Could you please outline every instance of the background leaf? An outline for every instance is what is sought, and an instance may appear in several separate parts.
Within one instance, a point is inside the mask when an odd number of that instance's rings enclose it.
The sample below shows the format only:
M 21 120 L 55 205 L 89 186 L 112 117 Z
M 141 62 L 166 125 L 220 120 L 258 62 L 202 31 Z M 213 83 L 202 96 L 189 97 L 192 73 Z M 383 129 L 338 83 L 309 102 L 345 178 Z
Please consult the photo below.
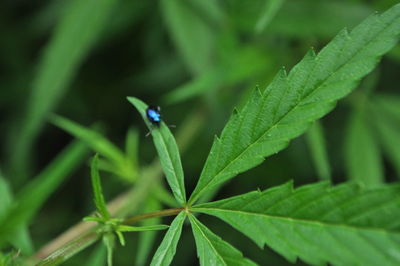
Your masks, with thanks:
M 374 9 L 359 2 L 349 1 L 342 2 L 338 1 L 327 1 L 300 0 L 296 1 L 285 1 L 281 9 L 281 10 L 271 22 L 268 29 L 269 34 L 274 33 L 287 36 L 296 37 L 308 36 L 311 37 L 317 36 L 329 38 L 336 33 L 338 29 L 348 26 L 352 26 L 356 24 L 374 11 Z
M 89 146 L 95 151 L 103 156 L 108 158 L 116 163 L 119 163 L 124 160 L 124 156 L 118 147 L 117 147 L 103 136 L 94 130 L 80 125 L 66 118 L 56 115 L 51 115 L 50 120 L 53 124 L 67 132 L 86 143 Z
M 137 253 L 135 259 L 135 265 L 146 265 L 148 258 L 154 243 L 157 232 L 155 231 L 149 231 L 147 232 L 143 232 L 139 235 L 138 242 L 138 248 Z M 149 197 L 146 201 L 142 212 L 145 213 L 156 211 L 161 209 L 161 205 L 158 200 L 153 197 Z M 147 219 L 141 222 L 141 226 L 146 226 L 160 224 L 161 222 L 161 217 L 157 217 L 153 219 Z
M 83 161 L 87 153 L 87 147 L 82 143 L 78 142 L 74 142 L 68 146 L 37 176 L 31 181 L 16 195 L 13 206 L 10 208 L 0 221 L 0 246 L 4 245 L 5 241 L 22 226 L 29 223 L 33 217 L 46 200 L 61 184 Z
M 257 23 L 255 28 L 257 32 L 259 32 L 263 31 L 274 17 L 284 2 L 284 0 L 267 0 L 269 1 L 265 1 L 265 6 L 262 14 Z
M 106 261 L 106 248 L 104 244 L 102 243 L 98 243 L 94 251 L 93 250 L 85 265 L 86 266 L 100 266 L 105 265 Z
M 194 75 L 197 75 L 205 71 L 210 64 L 212 59 L 215 42 L 215 25 L 209 24 L 205 16 L 210 16 L 213 20 L 213 22 L 218 19 L 220 15 L 218 9 L 217 1 L 211 0 L 212 1 L 190 0 L 186 1 L 174 0 L 161 0 L 161 6 L 165 22 L 176 46 L 186 64 Z
M 353 184 L 345 184 L 331 188 L 328 183 L 324 183 L 309 185 L 293 190 L 291 182 L 281 186 L 272 188 L 262 192 L 256 191 L 222 200 L 192 207 L 194 212 L 200 212 L 215 216 L 226 222 L 253 240 L 261 248 L 266 244 L 291 262 L 295 262 L 298 257 L 310 264 L 319 265 L 327 263 L 338 265 L 396 265 L 400 263 L 399 251 L 400 231 L 400 186 L 386 186 L 381 189 L 369 190 L 363 190 Z
M 264 74 L 266 69 L 265 60 L 272 59 L 268 58 L 263 54 L 256 50 L 249 47 L 234 47 L 232 51 L 229 52 L 225 51 L 228 55 L 216 66 L 209 69 L 188 82 L 174 89 L 164 96 L 164 100 L 169 104 L 174 104 L 188 100 L 197 96 L 204 96 L 211 93 L 216 93 L 218 88 L 224 87 L 243 82 L 249 79 L 256 74 Z
M 185 204 L 186 200 L 186 195 L 184 183 L 184 176 L 182 167 L 178 148 L 175 140 L 173 136 L 168 127 L 164 122 L 160 123 L 159 127 L 155 127 L 147 118 L 145 113 L 148 106 L 145 103 L 138 99 L 133 97 L 128 97 L 128 99 L 135 107 L 138 110 L 150 131 L 154 141 L 159 157 L 162 166 L 168 182 L 176 199 L 177 199 L 180 204 Z
M 261 163 L 265 157 L 276 153 L 286 147 L 291 139 L 301 134 L 308 128 L 309 124 L 332 110 L 337 100 L 343 97 L 356 87 L 360 79 L 371 71 L 377 63 L 380 57 L 395 45 L 400 31 L 400 5 L 396 5 L 381 15 L 376 14 L 369 17 L 349 33 L 344 29 L 317 55 L 310 51 L 292 70 L 288 76 L 283 70 L 277 75 L 272 83 L 262 92 L 257 89 L 253 94 L 242 111 L 235 111 L 225 127 L 220 138 L 216 137 L 197 185 L 189 200 L 189 204 L 195 202 L 202 193 Z
M 400 178 L 400 151 L 398 148 L 400 144 L 400 125 L 399 127 L 400 115 L 399 108 L 400 100 L 393 96 L 389 97 L 376 97 L 372 103 L 371 109 L 372 117 L 372 122 L 374 126 L 378 136 L 378 140 L 382 146 L 384 154 L 386 155 L 388 159 L 393 165 L 397 173 L 397 177 Z
M 322 124 L 317 120 L 310 128 L 307 132 L 307 142 L 310 150 L 311 156 L 319 178 L 322 180 L 331 180 L 331 169 L 329 164 L 328 155 L 325 138 Z
M 19 249 L 24 254 L 31 254 L 33 251 L 33 246 L 32 241 L 29 234 L 27 226 L 21 226 L 20 229 L 12 234 L 7 241 L 11 242 L 15 248 Z M 12 206 L 13 202 L 13 197 L 12 192 L 8 183 L 3 177 L 0 170 L 0 206 L 2 206 L 0 209 L 0 222 L 7 215 L 9 210 Z
M 25 166 L 29 160 L 28 156 L 34 142 L 45 120 L 47 115 L 57 104 L 65 92 L 74 76 L 78 68 L 99 36 L 108 19 L 115 2 L 114 0 L 94 0 L 84 1 L 74 0 L 64 9 L 64 14 L 54 32 L 52 39 L 45 49 L 42 59 L 40 61 L 38 71 L 32 85 L 31 95 L 30 95 L 25 113 L 25 120 L 22 124 L 22 128 L 18 130 L 17 142 L 13 149 L 13 156 L 11 159 L 14 171 L 27 170 Z M 15 182 L 21 182 L 26 176 L 22 173 L 15 177 Z
M 354 110 L 354 112 L 351 116 L 347 124 L 347 134 L 345 146 L 345 155 L 348 177 L 355 181 L 370 187 L 381 185 L 384 181 L 383 174 L 383 163 L 380 156 L 380 150 L 371 130 L 371 128 L 367 121 L 366 113 L 362 110 Z
M 138 165 L 137 164 L 137 150 L 132 150 L 138 148 L 132 139 L 137 137 L 130 135 L 135 134 L 129 131 L 127 139 L 129 147 L 129 155 L 125 156 L 123 152 L 105 137 L 93 129 L 82 126 L 70 120 L 57 115 L 50 116 L 50 121 L 55 125 L 71 134 L 85 143 L 93 150 L 106 158 L 108 161 L 101 161 L 100 167 L 113 173 L 127 181 L 132 182 L 137 178 Z
M 125 143 L 125 151 L 128 162 L 127 164 L 133 167 L 132 168 L 132 169 L 136 169 L 136 173 L 139 169 L 138 155 L 139 151 L 139 134 L 137 130 L 133 128 L 129 128 L 127 132 Z

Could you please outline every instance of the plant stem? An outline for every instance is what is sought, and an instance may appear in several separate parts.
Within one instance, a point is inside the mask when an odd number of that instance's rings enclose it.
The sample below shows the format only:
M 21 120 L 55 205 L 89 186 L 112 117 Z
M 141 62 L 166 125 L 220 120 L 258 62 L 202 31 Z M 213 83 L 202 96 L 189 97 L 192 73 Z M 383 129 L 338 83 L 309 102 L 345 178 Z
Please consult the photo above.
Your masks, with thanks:
M 123 223 L 126 224 L 132 224 L 137 222 L 143 220 L 156 217 L 160 217 L 171 216 L 179 214 L 180 212 L 184 210 L 184 208 L 175 208 L 173 209 L 169 209 L 158 211 L 153 212 L 144 214 L 138 215 L 125 219 Z
M 94 243 L 99 239 L 100 235 L 97 233 L 93 231 L 93 232 L 86 233 L 85 235 L 71 242 L 59 249 L 58 250 L 58 251 L 53 253 L 49 256 L 36 265 L 40 266 L 55 265 L 62 263 L 77 253 Z

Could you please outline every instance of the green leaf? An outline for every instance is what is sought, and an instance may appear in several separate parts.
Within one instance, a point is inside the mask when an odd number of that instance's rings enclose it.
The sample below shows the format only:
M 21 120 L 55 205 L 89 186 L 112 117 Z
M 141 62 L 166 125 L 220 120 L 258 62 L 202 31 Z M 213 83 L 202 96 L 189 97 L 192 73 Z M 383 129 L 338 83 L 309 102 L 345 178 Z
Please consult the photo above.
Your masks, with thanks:
M 222 60 L 218 65 L 211 67 L 206 71 L 192 80 L 167 93 L 163 98 L 167 103 L 172 104 L 178 103 L 199 96 L 215 91 L 219 87 L 231 86 L 243 82 L 258 73 L 265 73 L 266 65 L 266 56 L 252 47 L 236 47 L 232 51 L 226 52 L 229 56 L 226 56 L 226 60 Z
M 373 187 L 382 184 L 384 180 L 383 175 L 383 163 L 381 159 L 379 146 L 371 131 L 370 125 L 368 125 L 365 110 L 354 110 L 354 111 L 349 120 L 347 126 L 347 133 L 345 145 L 345 158 L 348 176 L 349 178 L 366 186 Z
M 381 108 L 380 112 L 383 112 L 393 119 L 397 120 L 397 124 L 398 123 L 400 122 L 400 107 L 399 109 L 400 103 L 400 98 L 398 95 L 390 94 L 378 94 L 373 96 L 373 104 Z
M 170 191 L 165 188 L 162 184 L 154 184 L 153 188 L 152 189 L 152 196 L 156 198 L 160 203 L 162 203 L 167 206 L 173 208 L 178 208 L 181 206 L 180 205 Z M 157 210 L 161 209 L 161 207 L 160 206 L 158 209 L 154 209 Z
M 0 265 L 3 266 L 15 266 L 22 265 L 22 261 L 17 257 L 21 254 L 19 254 L 19 251 L 12 250 L 12 251 L 6 253 L 0 252 Z
M 383 147 L 383 151 L 389 160 L 393 165 L 396 171 L 398 178 L 400 178 L 400 149 L 397 147 L 400 147 L 400 131 L 399 120 L 396 119 L 396 115 L 391 117 L 390 112 L 383 107 L 378 105 L 379 106 L 372 106 L 372 122 L 377 133 L 379 137 L 378 140 Z M 398 118 L 400 119 L 400 115 Z
M 103 235 L 103 242 L 106 247 L 107 251 L 107 264 L 108 266 L 112 266 L 113 264 L 113 254 L 115 246 L 115 236 L 114 234 L 110 232 Z
M 316 121 L 310 128 L 307 132 L 307 136 L 306 134 L 308 144 L 311 154 L 312 159 L 318 174 L 318 177 L 322 180 L 331 180 L 331 171 L 328 158 L 328 154 L 325 139 L 323 128 L 320 122 Z
M 192 215 L 190 213 L 189 217 L 192 227 L 197 249 L 197 255 L 200 260 L 200 265 L 258 265 L 247 258 L 244 258 L 242 253 L 234 247 L 220 238 L 220 237 L 216 235 Z
M 91 222 L 96 222 L 100 223 L 104 222 L 104 218 L 100 217 L 91 216 L 87 216 L 85 217 L 81 220 Z
M 132 151 L 138 147 L 131 146 L 129 152 L 129 158 L 126 158 L 122 151 L 105 137 L 91 128 L 87 128 L 63 117 L 54 114 L 49 117 L 51 123 L 64 130 L 85 143 L 92 149 L 111 162 L 103 161 L 98 165 L 103 169 L 114 173 L 125 180 L 131 181 L 136 180 L 138 168 L 136 151 Z M 136 136 L 128 136 L 133 132 L 128 131 L 127 141 L 132 142 L 132 138 Z M 134 145 L 134 143 L 129 143 L 129 145 Z
M 264 3 L 265 6 L 261 16 L 258 21 L 255 28 L 256 32 L 262 32 L 267 26 L 275 16 L 277 12 L 278 12 L 284 2 L 284 0 L 269 0 Z
M 118 231 L 115 231 L 116 234 L 118 238 L 121 245 L 121 246 L 125 246 L 125 240 L 123 235 L 122 232 L 117 230 Z
M 160 161 L 167 179 L 168 183 L 171 188 L 174 195 L 180 204 L 184 205 L 186 202 L 186 195 L 184 183 L 184 176 L 180 157 L 178 148 L 175 140 L 173 136 L 168 127 L 164 122 L 160 123 L 159 127 L 155 126 L 150 122 L 146 116 L 146 110 L 148 106 L 140 100 L 134 97 L 128 97 L 127 99 L 134 105 L 141 115 L 150 131 L 159 156 Z
M 154 256 L 151 262 L 151 266 L 161 265 L 166 266 L 170 264 L 176 252 L 176 248 L 181 235 L 183 224 L 185 220 L 186 216 L 185 212 L 181 211 L 176 217 L 173 221 L 169 229 L 165 235 Z
M 186 1 L 174 0 L 161 0 L 161 10 L 168 30 L 174 43 L 186 64 L 193 74 L 197 75 L 203 72 L 210 66 L 212 57 L 214 50 L 216 33 L 215 26 L 206 19 L 219 20 L 220 13 L 218 10 L 217 1 L 213 1 L 190 0 Z
M 192 80 L 182 85 L 167 93 L 164 97 L 164 101 L 170 104 L 174 104 L 185 101 L 200 95 L 203 95 L 211 91 L 215 91 L 224 81 L 222 76 L 221 78 L 222 73 L 217 67 L 213 67 L 208 71 L 206 71 L 200 75 L 199 75 Z
M 143 226 L 135 227 L 137 226 L 119 225 L 117 228 L 118 231 L 123 232 L 133 232 L 146 231 L 159 230 L 163 230 L 168 228 L 170 226 L 166 225 L 157 225 Z
M 117 164 L 123 162 L 124 162 L 124 155 L 120 149 L 103 136 L 94 130 L 89 128 L 84 127 L 70 120 L 60 116 L 54 114 L 50 116 L 50 122 L 60 128 L 86 143 L 90 147 L 95 151 L 101 155 Z
M 31 254 L 33 251 L 33 245 L 29 233 L 27 226 L 21 226 L 19 230 L 17 230 L 14 234 L 9 237 L 8 241 L 12 243 L 15 247 L 21 250 L 23 254 Z M 7 214 L 8 210 L 12 207 L 13 201 L 13 196 L 9 185 L 6 179 L 3 178 L 1 171 L 0 172 L 0 207 L 1 205 L 0 212 L 0 222 Z
M 395 45 L 400 31 L 400 5 L 397 5 L 381 15 L 373 14 L 349 33 L 345 30 L 341 31 L 317 56 L 312 51 L 306 55 L 300 63 L 296 65 L 288 75 L 283 69 L 263 93 L 257 88 L 241 112 L 235 111 L 225 127 L 220 138 L 216 137 L 197 185 L 189 201 L 191 205 L 202 193 L 261 163 L 266 157 L 278 152 L 288 145 L 289 141 L 303 133 L 308 127 L 310 123 L 323 116 L 334 108 L 336 101 L 345 96 L 356 87 L 360 79 L 371 71 L 378 62 L 380 57 Z
M 7 208 L 11 205 L 12 201 L 12 193 L 10 187 L 8 183 L 3 177 L 2 173 L 0 171 L 0 196 L 1 194 L 0 201 L 0 206 L 2 206 L 0 209 L 0 219 L 5 215 L 6 211 Z
M 85 266 L 101 266 L 105 265 L 106 257 L 106 249 L 103 243 L 100 242 L 96 247 L 95 250 L 93 250 L 88 258 L 85 263 Z
M 319 265 L 328 263 L 336 265 L 400 265 L 400 199 L 400 184 L 369 190 L 365 190 L 354 184 L 345 184 L 333 187 L 326 183 L 320 183 L 304 186 L 294 190 L 291 182 L 265 191 L 256 191 L 214 202 L 199 205 L 192 208 L 192 212 L 199 212 L 215 216 L 226 222 L 250 238 L 261 248 L 266 244 L 291 262 L 295 262 L 297 257 L 310 264 Z
M 298 0 L 294 1 L 285 1 L 280 11 L 276 15 L 268 27 L 268 34 L 276 34 L 294 38 L 303 38 L 312 37 L 329 38 L 338 31 L 337 30 L 346 26 L 353 26 L 360 22 L 364 18 L 374 11 L 374 8 L 361 2 L 356 3 L 355 1 L 325 1 L 303 0 Z
M 303 41 L 312 38 L 318 38 L 322 39 L 329 38 L 337 32 L 337 30 L 346 26 L 354 26 L 375 10 L 371 6 L 359 1 L 333 1 L 325 0 L 321 1 L 309 0 L 298 0 L 294 1 L 285 1 L 268 25 L 267 31 L 263 36 L 283 36 L 290 39 L 300 39 Z M 268 8 L 265 3 L 274 1 L 268 0 L 256 0 L 248 1 L 234 0 L 224 1 L 230 14 L 229 18 L 238 29 L 249 34 L 254 34 L 254 26 L 260 21 L 262 16 L 266 11 L 264 7 Z
M 87 154 L 87 148 L 83 143 L 77 142 L 73 142 L 62 151 L 44 170 L 24 187 L 20 191 L 15 198 L 15 202 L 4 217 L 0 221 L 0 246 L 5 243 L 3 242 L 23 225 L 29 223 L 32 218 L 43 204 L 45 201 L 80 164 L 84 162 L 84 159 Z
M 137 253 L 135 259 L 135 265 L 148 265 L 148 261 L 149 255 L 153 246 L 157 232 L 155 231 L 142 232 L 144 233 L 139 234 L 138 239 L 138 248 Z M 143 213 L 147 213 L 156 211 L 161 209 L 161 205 L 159 201 L 155 198 L 156 197 L 152 195 L 148 197 L 144 203 L 144 207 L 142 211 Z M 161 223 L 161 217 L 156 217 L 153 219 L 149 219 L 143 220 L 139 225 L 144 226 L 155 225 Z M 171 197 L 175 200 L 172 196 Z
M 29 160 L 28 155 L 32 145 L 42 126 L 48 114 L 57 104 L 65 92 L 82 62 L 85 58 L 106 25 L 116 0 L 89 0 L 85 1 L 77 0 L 69 1 L 69 5 L 64 9 L 64 13 L 55 29 L 52 38 L 45 49 L 38 66 L 38 71 L 33 83 L 25 114 L 25 120 L 19 130 L 15 147 L 13 147 L 13 164 L 17 170 Z M 17 176 L 18 180 L 22 177 Z
M 137 130 L 133 128 L 129 128 L 127 132 L 125 144 L 125 151 L 129 166 L 130 165 L 132 165 L 132 168 L 137 170 L 138 172 L 139 166 L 138 158 L 139 144 L 139 134 Z
M 91 167 L 91 178 L 94 196 L 94 202 L 96 206 L 96 208 L 99 214 L 106 220 L 110 219 L 110 213 L 108 212 L 106 203 L 103 195 L 101 183 L 99 174 L 98 165 L 98 154 L 96 154 L 92 160 Z

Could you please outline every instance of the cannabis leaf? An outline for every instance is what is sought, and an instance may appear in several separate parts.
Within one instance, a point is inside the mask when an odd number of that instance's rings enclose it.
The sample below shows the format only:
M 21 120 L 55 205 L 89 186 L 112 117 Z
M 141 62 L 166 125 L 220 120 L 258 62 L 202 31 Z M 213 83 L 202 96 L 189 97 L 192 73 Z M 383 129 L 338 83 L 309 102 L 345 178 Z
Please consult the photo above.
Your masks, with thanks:
M 145 113 L 148 106 L 140 100 L 134 97 L 128 97 L 128 99 L 136 108 L 139 112 L 143 118 L 146 124 L 151 132 L 159 157 L 162 166 L 168 182 L 176 199 L 183 205 L 186 201 L 186 196 L 184 182 L 184 176 L 181 162 L 178 148 L 175 140 L 173 136 L 168 127 L 164 122 L 160 123 L 159 127 L 155 127 L 147 118 Z
M 200 260 L 200 265 L 256 265 L 255 263 L 246 258 L 244 258 L 241 252 L 223 240 L 212 232 L 204 225 L 192 215 L 188 215 L 192 226 L 193 232 L 195 238 L 197 249 L 197 253 Z
M 205 192 L 240 173 L 249 169 L 261 163 L 265 157 L 278 152 L 288 145 L 289 141 L 303 133 L 308 127 L 311 122 L 323 116 L 334 108 L 336 101 L 346 95 L 357 86 L 359 80 L 371 71 L 378 62 L 380 57 L 388 51 L 396 44 L 400 30 L 400 3 L 381 15 L 375 14 L 370 16 L 349 33 L 345 28 L 316 56 L 312 50 L 288 74 L 282 69 L 263 93 L 257 88 L 241 112 L 235 111 L 223 131 L 220 138 L 216 137 L 196 187 L 189 200 L 191 205 Z
M 319 265 L 329 262 L 338 265 L 400 265 L 400 185 L 387 186 L 380 189 L 370 190 L 363 190 L 355 184 L 345 184 L 333 187 L 326 183 L 320 183 L 304 186 L 294 190 L 291 182 L 265 191 L 256 191 L 219 201 L 193 206 L 193 211 L 215 216 L 223 220 L 250 238 L 262 248 L 266 244 L 292 262 L 298 257 L 310 264 Z
M 181 212 L 174 220 L 171 225 L 164 238 L 162 242 L 158 248 L 152 260 L 151 264 L 152 266 L 159 265 L 170 265 L 171 262 L 176 252 L 176 248 L 181 234 L 183 223 L 186 217 L 184 212 Z

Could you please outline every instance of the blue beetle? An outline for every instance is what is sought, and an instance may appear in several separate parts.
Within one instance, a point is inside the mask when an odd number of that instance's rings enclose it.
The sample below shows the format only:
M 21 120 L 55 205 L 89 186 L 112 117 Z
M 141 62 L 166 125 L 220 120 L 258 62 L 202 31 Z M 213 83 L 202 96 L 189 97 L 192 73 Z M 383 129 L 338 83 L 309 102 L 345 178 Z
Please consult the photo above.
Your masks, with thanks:
M 154 125 L 159 126 L 161 121 L 161 108 L 158 106 L 149 106 L 146 110 L 146 115 L 149 121 Z

